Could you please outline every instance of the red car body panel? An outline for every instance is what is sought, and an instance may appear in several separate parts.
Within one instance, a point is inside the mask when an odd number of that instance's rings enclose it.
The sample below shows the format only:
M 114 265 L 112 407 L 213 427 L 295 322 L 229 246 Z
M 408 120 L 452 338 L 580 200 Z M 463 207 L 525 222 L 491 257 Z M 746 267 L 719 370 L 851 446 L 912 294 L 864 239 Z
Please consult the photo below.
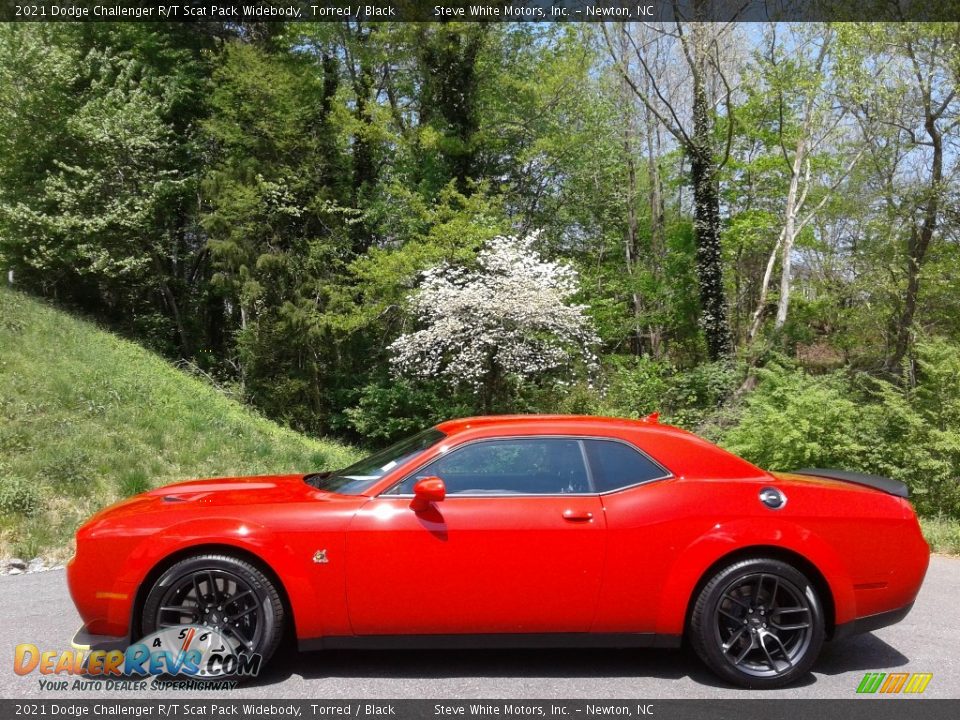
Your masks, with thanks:
M 424 513 L 410 512 L 410 498 L 381 497 L 368 502 L 352 522 L 347 533 L 347 598 L 353 632 L 359 635 L 454 634 L 478 628 L 488 633 L 590 632 L 601 586 L 605 540 L 603 507 L 598 496 L 569 498 L 547 496 L 524 498 L 522 503 L 511 497 L 450 497 Z M 581 522 L 569 522 L 563 514 L 571 510 L 593 516 Z M 383 603 L 389 603 L 392 612 L 383 613 Z
M 832 628 L 910 607 L 926 572 L 929 551 L 908 501 L 869 487 L 805 475 L 770 474 L 684 431 L 647 421 L 561 416 L 518 416 L 463 419 L 436 426 L 447 437 L 415 458 L 397 466 L 361 495 L 341 495 L 315 490 L 298 475 L 196 481 L 167 486 L 121 502 L 96 514 L 77 532 L 77 553 L 68 565 L 68 586 L 89 634 L 134 637 L 140 628 L 131 627 L 144 593 L 158 571 L 183 554 L 215 548 L 248 554 L 272 572 L 288 599 L 298 638 L 303 642 L 335 638 L 474 635 L 628 635 L 677 638 L 684 632 L 690 601 L 712 567 L 737 552 L 773 552 L 796 558 L 824 585 Z M 616 439 L 634 445 L 670 471 L 669 477 L 603 494 L 484 496 L 451 496 L 416 511 L 409 496 L 381 494 L 436 457 L 478 439 L 545 436 Z M 789 501 L 774 511 L 757 499 L 763 487 L 778 487 Z M 313 561 L 318 550 L 325 550 L 326 563 Z

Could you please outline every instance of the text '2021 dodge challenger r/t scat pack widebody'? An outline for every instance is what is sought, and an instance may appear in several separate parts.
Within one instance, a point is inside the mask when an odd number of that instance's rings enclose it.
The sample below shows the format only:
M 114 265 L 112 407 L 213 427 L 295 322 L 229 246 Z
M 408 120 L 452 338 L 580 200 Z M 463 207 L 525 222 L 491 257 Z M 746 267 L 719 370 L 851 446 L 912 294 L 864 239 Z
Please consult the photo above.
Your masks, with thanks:
M 760 688 L 784 685 L 808 673 L 824 641 L 898 622 L 910 610 L 926 572 L 929 550 L 901 482 L 843 471 L 766 472 L 692 434 L 656 421 L 570 416 L 494 416 L 444 422 L 342 470 L 330 473 L 202 480 L 167 486 L 127 499 L 93 516 L 77 533 L 77 552 L 68 565 L 68 585 L 84 623 L 76 643 L 128 642 L 169 627 L 201 625 L 212 628 L 239 648 L 269 659 L 289 627 L 303 649 L 406 647 L 678 646 L 685 637 L 708 666 L 731 683 Z

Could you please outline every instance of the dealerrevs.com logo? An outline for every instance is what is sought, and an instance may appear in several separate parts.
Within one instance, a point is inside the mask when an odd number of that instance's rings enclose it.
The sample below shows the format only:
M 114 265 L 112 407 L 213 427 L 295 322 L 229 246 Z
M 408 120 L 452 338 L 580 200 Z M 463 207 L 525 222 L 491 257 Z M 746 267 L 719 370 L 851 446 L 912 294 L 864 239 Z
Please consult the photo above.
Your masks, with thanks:
M 876 693 L 889 694 L 903 693 L 908 694 L 919 694 L 924 692 L 933 677 L 933 673 L 890 673 L 876 672 L 865 674 L 855 692 L 863 694 L 872 694 Z
M 263 659 L 260 654 L 245 652 L 240 643 L 206 627 L 188 625 L 166 628 L 147 636 L 123 650 L 42 650 L 35 645 L 27 643 L 16 645 L 14 659 L 14 671 L 19 675 L 27 675 L 35 672 L 48 678 L 41 681 L 46 689 L 69 689 L 67 680 L 57 682 L 48 676 L 82 676 L 86 680 L 138 679 L 147 676 L 170 676 L 202 681 L 257 676 Z

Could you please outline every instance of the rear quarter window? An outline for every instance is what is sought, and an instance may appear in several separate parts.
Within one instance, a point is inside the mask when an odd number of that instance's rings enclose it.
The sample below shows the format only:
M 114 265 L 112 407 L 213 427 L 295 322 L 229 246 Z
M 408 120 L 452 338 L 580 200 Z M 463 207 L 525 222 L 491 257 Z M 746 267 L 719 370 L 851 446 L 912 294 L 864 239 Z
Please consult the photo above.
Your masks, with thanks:
M 638 450 L 625 443 L 612 440 L 589 439 L 584 441 L 594 478 L 597 493 L 604 493 L 658 479 L 669 477 L 672 473 Z

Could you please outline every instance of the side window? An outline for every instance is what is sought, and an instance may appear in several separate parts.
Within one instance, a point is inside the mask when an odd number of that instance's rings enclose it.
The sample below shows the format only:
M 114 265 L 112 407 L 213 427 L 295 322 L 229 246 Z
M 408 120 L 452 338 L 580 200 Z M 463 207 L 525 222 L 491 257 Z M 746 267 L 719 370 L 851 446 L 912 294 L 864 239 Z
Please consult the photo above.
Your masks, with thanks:
M 547 494 L 586 493 L 591 491 L 582 454 L 578 440 L 561 438 L 525 438 L 519 439 L 480 441 L 454 450 L 420 470 L 412 477 L 405 480 L 397 490 L 398 494 L 410 494 L 417 479 L 429 476 L 439 476 L 445 483 L 448 495 L 465 494 Z
M 652 480 L 670 476 L 669 472 L 637 450 L 621 442 L 589 439 L 585 442 L 597 492 L 602 493 Z

